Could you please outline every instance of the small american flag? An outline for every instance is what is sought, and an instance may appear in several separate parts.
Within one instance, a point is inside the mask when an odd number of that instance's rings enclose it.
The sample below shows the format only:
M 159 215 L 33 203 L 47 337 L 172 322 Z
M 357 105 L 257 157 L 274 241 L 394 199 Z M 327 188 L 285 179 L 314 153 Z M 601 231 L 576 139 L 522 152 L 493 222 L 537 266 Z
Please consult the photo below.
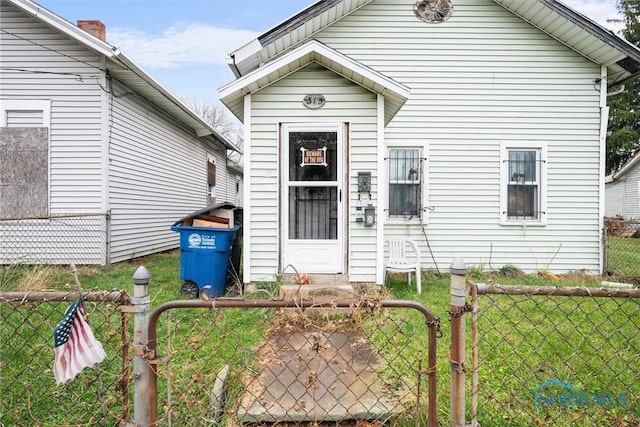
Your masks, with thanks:
M 96 340 L 88 324 L 84 318 L 85 313 L 84 306 L 78 298 L 66 311 L 63 319 L 54 329 L 55 352 L 54 373 L 57 384 L 61 384 L 73 378 L 84 369 L 102 361 L 106 355 L 101 343 Z

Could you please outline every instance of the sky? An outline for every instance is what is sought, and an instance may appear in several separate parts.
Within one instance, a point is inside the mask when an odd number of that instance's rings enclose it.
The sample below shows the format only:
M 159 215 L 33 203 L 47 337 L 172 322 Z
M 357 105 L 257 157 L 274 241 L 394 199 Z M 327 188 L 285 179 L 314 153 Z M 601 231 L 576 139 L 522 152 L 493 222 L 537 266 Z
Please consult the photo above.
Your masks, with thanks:
M 214 103 L 218 100 L 217 89 L 235 79 L 227 63 L 227 55 L 316 1 L 312 0 L 34 0 L 40 5 L 75 24 L 78 19 L 101 20 L 106 26 L 107 42 L 117 47 L 177 97 Z M 615 0 L 563 0 L 564 3 L 613 31 L 618 31 L 621 26 L 608 23 L 608 19 L 619 17 Z

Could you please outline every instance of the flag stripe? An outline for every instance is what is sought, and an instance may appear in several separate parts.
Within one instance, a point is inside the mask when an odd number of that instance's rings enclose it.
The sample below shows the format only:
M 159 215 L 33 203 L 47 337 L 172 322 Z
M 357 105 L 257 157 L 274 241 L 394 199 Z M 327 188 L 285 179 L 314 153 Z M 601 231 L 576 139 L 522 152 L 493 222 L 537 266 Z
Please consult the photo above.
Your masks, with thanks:
M 54 329 L 55 352 L 54 375 L 58 384 L 63 383 L 73 378 L 85 368 L 100 362 L 106 357 L 103 347 L 95 338 L 89 325 L 84 318 L 84 307 L 77 299 L 67 310 L 63 319 Z

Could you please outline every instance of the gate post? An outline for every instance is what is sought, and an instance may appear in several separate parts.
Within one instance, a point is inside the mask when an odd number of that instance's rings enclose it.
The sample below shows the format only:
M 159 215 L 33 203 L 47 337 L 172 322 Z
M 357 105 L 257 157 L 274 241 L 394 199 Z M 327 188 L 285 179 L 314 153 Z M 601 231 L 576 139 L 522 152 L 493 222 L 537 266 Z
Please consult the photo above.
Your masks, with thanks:
M 149 425 L 149 377 L 148 368 L 146 360 L 146 350 L 148 342 L 148 331 L 150 304 L 149 289 L 150 273 L 144 266 L 140 266 L 133 275 L 134 289 L 134 295 L 130 302 L 134 307 L 134 336 L 133 341 L 134 407 L 134 416 L 133 421 L 135 426 L 145 427 Z
M 465 421 L 465 325 L 464 314 L 466 310 L 465 300 L 466 298 L 466 265 L 462 259 L 457 256 L 450 265 L 451 281 L 450 295 L 451 337 L 450 357 L 451 373 L 451 411 L 450 426 L 455 427 L 465 427 Z

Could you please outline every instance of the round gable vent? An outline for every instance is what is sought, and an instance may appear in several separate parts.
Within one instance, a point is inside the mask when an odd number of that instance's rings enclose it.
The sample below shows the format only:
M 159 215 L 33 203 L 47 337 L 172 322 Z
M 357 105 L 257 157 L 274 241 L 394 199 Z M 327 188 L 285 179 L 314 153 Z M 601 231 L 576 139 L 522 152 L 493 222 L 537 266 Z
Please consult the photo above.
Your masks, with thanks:
M 414 12 L 418 18 L 429 23 L 440 23 L 445 21 L 452 15 L 453 7 L 451 0 L 417 0 L 414 5 Z

